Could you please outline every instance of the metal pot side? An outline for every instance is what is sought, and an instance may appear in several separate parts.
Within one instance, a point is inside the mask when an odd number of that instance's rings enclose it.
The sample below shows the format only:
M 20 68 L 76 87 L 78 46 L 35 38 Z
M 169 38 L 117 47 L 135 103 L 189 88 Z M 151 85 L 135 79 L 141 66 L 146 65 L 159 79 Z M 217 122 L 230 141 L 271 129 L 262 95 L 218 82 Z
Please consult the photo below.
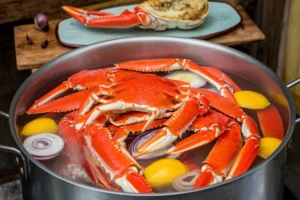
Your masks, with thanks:
M 197 198 L 206 199 L 282 199 L 283 187 L 283 171 L 286 157 L 287 145 L 295 126 L 295 109 L 294 102 L 286 86 L 271 70 L 258 61 L 242 53 L 230 48 L 205 41 L 193 39 L 166 37 L 137 37 L 109 41 L 79 48 L 57 58 L 42 67 L 28 78 L 18 90 L 11 104 L 9 116 L 9 122 L 12 134 L 18 146 L 28 159 L 29 176 L 27 180 L 23 180 L 23 189 L 24 199 L 36 200 L 65 199 L 79 200 L 118 199 L 193 199 Z M 258 86 L 276 105 L 282 117 L 286 134 L 285 138 L 281 145 L 272 156 L 242 175 L 228 181 L 197 190 L 172 193 L 162 193 L 150 195 L 113 192 L 72 182 L 65 179 L 55 174 L 33 158 L 24 149 L 16 130 L 19 118 L 34 101 L 46 91 L 52 88 L 58 83 L 73 74 L 84 69 L 90 69 L 107 66 L 124 61 L 150 58 L 183 58 L 190 59 L 201 65 L 213 66 L 243 78 Z

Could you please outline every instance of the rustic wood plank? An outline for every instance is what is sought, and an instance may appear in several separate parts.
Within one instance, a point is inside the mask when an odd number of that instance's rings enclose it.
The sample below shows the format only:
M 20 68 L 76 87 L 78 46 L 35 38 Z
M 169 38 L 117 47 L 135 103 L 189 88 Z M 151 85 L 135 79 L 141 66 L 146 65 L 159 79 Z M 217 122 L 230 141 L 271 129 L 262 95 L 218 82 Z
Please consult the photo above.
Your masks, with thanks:
M 69 48 L 60 45 L 55 35 L 55 30 L 56 24 L 61 20 L 54 20 L 49 23 L 50 28 L 49 32 L 45 33 L 40 31 L 35 28 L 33 24 L 26 25 L 20 26 L 16 26 L 14 29 L 14 35 L 16 56 L 17 66 L 18 70 L 25 69 L 37 68 L 53 59 L 58 56 L 63 54 L 73 49 Z M 34 43 L 34 45 L 28 45 L 26 39 L 26 33 Z M 42 49 L 40 45 L 46 40 L 48 40 L 48 46 L 46 49 Z
M 286 83 L 290 82 L 295 79 L 300 77 L 300 40 L 297 39 L 299 35 L 300 31 L 300 14 L 299 16 L 300 8 L 300 1 L 298 0 L 291 0 L 290 12 L 289 21 L 287 45 L 285 61 L 285 67 L 283 75 L 283 79 Z M 300 85 L 296 86 L 289 91 L 291 91 L 295 101 L 297 113 L 300 114 Z
M 14 31 L 17 66 L 19 70 L 38 68 L 42 65 L 48 62 L 58 56 L 73 49 L 71 48 L 65 47 L 59 44 L 55 36 L 55 31 L 54 29 L 59 20 L 51 20 L 50 23 L 50 29 L 48 33 L 43 33 L 35 29 L 33 24 L 26 25 L 20 26 L 15 27 Z M 208 40 L 213 42 L 225 45 L 238 45 L 261 40 L 265 39 L 264 35 L 246 13 L 242 7 L 238 5 L 236 8 L 242 17 L 242 22 L 241 26 L 236 29 L 232 31 L 215 38 Z M 36 45 L 31 46 L 27 44 L 25 37 L 27 32 L 28 34 Z M 46 39 L 50 42 L 46 49 L 41 49 L 40 44 Z

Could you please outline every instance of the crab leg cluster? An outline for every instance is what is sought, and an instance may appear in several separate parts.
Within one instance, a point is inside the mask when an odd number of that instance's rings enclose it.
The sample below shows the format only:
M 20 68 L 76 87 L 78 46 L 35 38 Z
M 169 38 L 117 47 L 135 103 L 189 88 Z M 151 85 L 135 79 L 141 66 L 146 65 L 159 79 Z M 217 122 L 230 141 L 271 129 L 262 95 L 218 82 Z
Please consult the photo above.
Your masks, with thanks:
M 60 133 L 65 139 L 67 148 L 72 149 L 76 145 L 83 145 L 81 154 L 85 156 L 85 161 L 84 166 L 90 176 L 97 185 L 102 188 L 105 188 L 118 191 L 145 193 L 150 193 L 153 191 L 144 178 L 138 173 L 142 168 L 132 157 L 123 146 L 112 139 L 112 135 L 109 129 L 103 127 L 102 121 L 97 121 L 86 129 L 79 131 L 72 125 L 76 112 L 72 112 L 61 119 L 59 124 L 60 128 Z M 79 156 L 78 152 L 73 156 Z
M 138 173 L 141 168 L 130 155 L 125 149 L 117 145 L 112 142 L 111 135 L 108 129 L 95 125 L 93 125 L 88 128 L 88 135 L 84 135 L 85 139 L 89 153 L 91 153 L 94 159 L 95 159 L 99 166 L 103 167 L 105 173 L 109 174 L 110 179 L 117 185 L 122 188 L 123 191 L 128 192 L 151 193 L 152 189 L 151 188 L 143 177 L 143 176 Z
M 167 154 L 176 154 L 200 147 L 218 139 L 204 163 L 202 170 L 195 184 L 195 188 L 202 187 L 235 177 L 248 170 L 258 153 L 260 138 L 257 126 L 253 119 L 249 116 L 237 105 L 230 88 L 236 91 L 241 90 L 229 77 L 217 69 L 198 65 L 190 60 L 182 59 L 153 59 L 151 60 L 139 60 L 120 63 L 111 68 L 96 70 L 85 70 L 74 75 L 34 103 L 27 112 L 30 114 L 48 112 L 58 112 L 75 111 L 61 120 L 60 126 L 62 134 L 66 138 L 76 135 L 76 137 L 84 147 L 83 152 L 87 160 L 87 168 L 93 179 L 100 187 L 131 192 L 153 192 L 140 173 L 142 169 L 135 159 L 145 154 L 167 149 Z M 220 95 L 201 88 L 191 88 L 184 82 L 171 80 L 151 73 L 156 72 L 168 72 L 174 70 L 189 70 L 202 77 L 219 90 Z M 162 127 L 151 138 L 137 148 L 137 154 L 132 157 L 126 150 L 125 140 L 129 134 L 133 133 L 137 134 L 156 127 Z M 195 132 L 191 136 L 173 145 L 186 131 Z M 83 90 L 67 96 L 57 98 L 70 89 L 77 90 Z

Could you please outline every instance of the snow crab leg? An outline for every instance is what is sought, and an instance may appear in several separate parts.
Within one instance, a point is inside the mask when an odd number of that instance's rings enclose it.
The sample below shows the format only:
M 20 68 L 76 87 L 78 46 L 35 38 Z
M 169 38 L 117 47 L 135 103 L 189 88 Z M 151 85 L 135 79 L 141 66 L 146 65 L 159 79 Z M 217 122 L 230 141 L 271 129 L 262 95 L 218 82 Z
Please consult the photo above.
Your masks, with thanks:
M 104 12 L 84 10 L 82 9 L 70 6 L 63 6 L 62 9 L 71 16 L 79 22 L 90 28 L 127 28 L 134 27 L 140 25 L 142 25 L 146 26 L 150 24 L 151 20 L 148 16 L 147 12 L 142 9 L 139 7 L 135 7 L 133 12 L 132 12 L 128 10 L 123 11 L 120 15 L 115 15 L 110 13 Z
M 92 155 L 94 160 L 97 164 L 100 169 L 104 170 L 103 173 L 107 173 L 114 184 L 118 185 L 122 190 L 126 192 L 143 193 L 152 193 L 152 189 L 143 176 L 137 173 L 142 169 L 134 159 L 130 155 L 126 150 L 112 141 L 111 134 L 108 129 L 100 126 L 94 125 L 90 125 L 87 130 L 88 134 L 84 136 L 88 152 Z
M 112 86 L 119 80 L 130 75 L 138 74 L 140 73 L 132 71 L 126 70 L 120 70 L 113 68 L 103 68 L 105 69 L 89 70 L 84 70 L 77 73 L 73 75 L 59 85 L 55 88 L 40 98 L 28 109 L 27 113 L 30 114 L 45 112 L 64 112 L 72 110 L 78 109 L 80 104 L 88 96 L 87 91 L 82 91 L 82 93 L 75 93 L 69 96 L 69 99 L 63 99 L 59 101 L 51 101 L 65 93 L 71 89 L 76 90 L 80 90 L 93 89 L 101 87 L 104 88 L 108 88 Z M 45 104 L 50 102 L 50 105 L 46 106 Z M 66 104 L 67 101 L 70 104 Z
M 195 185 L 194 183 L 194 188 L 198 188 L 206 186 L 217 183 L 223 181 L 224 177 L 226 177 L 227 173 L 230 168 L 230 166 L 236 157 L 240 150 L 242 146 L 242 140 L 240 132 L 240 125 L 233 121 L 229 124 L 228 128 L 224 133 L 220 135 L 216 143 L 209 154 L 205 161 L 200 174 L 196 180 Z

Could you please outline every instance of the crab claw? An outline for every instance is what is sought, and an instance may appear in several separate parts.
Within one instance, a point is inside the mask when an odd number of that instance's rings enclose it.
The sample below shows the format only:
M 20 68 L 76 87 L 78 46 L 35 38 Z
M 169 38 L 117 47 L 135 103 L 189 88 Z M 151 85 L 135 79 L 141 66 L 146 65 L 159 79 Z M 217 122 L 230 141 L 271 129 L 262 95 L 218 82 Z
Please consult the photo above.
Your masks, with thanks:
M 235 122 L 231 122 L 226 131 L 222 134 L 221 134 L 213 148 L 204 162 L 202 169 L 202 173 L 198 177 L 194 185 L 194 188 L 198 188 L 207 186 L 216 183 L 223 181 L 223 177 L 227 174 L 234 160 L 238 154 L 242 146 L 242 138 L 240 133 L 241 129 L 239 125 Z
M 123 11 L 120 15 L 115 15 L 110 13 L 104 12 L 84 10 L 79 8 L 68 6 L 63 6 L 62 9 L 79 22 L 90 28 L 127 28 L 134 27 L 138 25 L 140 25 L 149 24 L 149 20 L 150 20 L 146 12 L 140 8 L 136 7 L 133 12 L 132 12 L 128 10 Z

